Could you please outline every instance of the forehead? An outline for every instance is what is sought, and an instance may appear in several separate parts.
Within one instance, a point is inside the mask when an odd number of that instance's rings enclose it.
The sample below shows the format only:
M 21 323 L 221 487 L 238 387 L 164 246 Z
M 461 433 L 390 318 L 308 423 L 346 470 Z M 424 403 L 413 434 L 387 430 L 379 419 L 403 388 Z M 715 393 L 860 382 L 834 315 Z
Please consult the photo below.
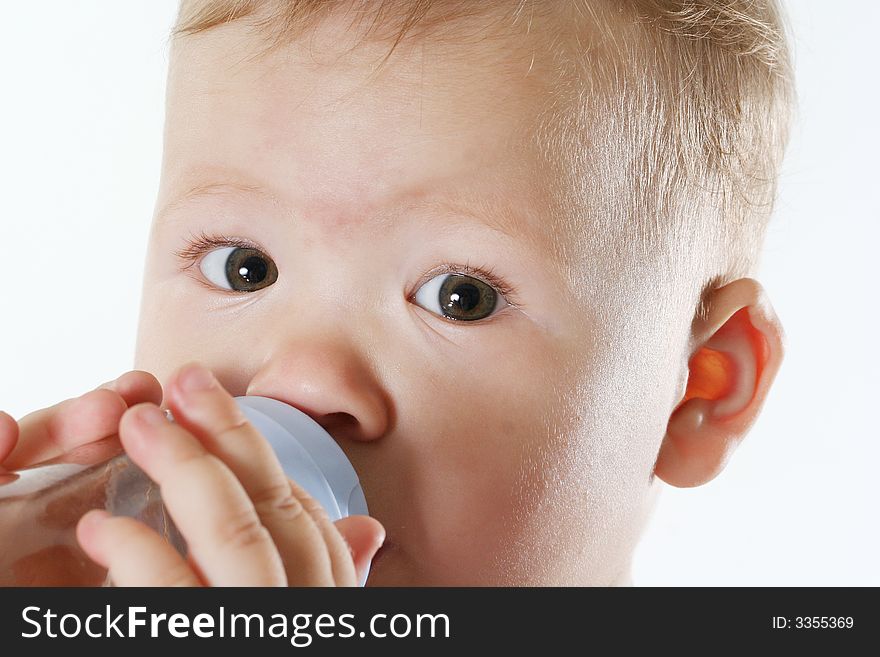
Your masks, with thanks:
M 546 163 L 535 143 L 535 124 L 548 98 L 547 78 L 527 45 L 496 41 L 448 44 L 426 41 L 401 46 L 378 68 L 388 44 L 365 42 L 353 47 L 353 37 L 329 20 L 310 35 L 263 56 L 255 56 L 265 44 L 240 24 L 233 23 L 175 41 L 169 70 L 162 199 L 166 205 L 196 193 L 245 185 L 280 196 L 312 221 L 324 221 L 337 230 L 341 224 L 382 216 L 382 209 L 414 203 L 468 212 L 496 230 L 547 254 L 548 241 L 558 238 L 558 225 L 550 219 Z

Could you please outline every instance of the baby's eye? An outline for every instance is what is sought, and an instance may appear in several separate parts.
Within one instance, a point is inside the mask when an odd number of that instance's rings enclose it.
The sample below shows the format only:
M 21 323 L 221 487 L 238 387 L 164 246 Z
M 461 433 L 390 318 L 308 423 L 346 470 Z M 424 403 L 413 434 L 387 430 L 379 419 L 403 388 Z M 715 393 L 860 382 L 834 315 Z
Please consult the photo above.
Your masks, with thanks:
M 498 293 L 491 285 L 471 276 L 454 273 L 443 273 L 433 278 L 420 287 L 414 296 L 416 301 L 427 310 L 432 311 L 432 307 L 445 317 L 452 320 L 473 321 L 482 319 L 508 304 L 504 296 Z
M 277 280 L 278 274 L 276 266 L 270 258 L 257 249 L 232 246 L 213 250 L 203 257 L 200 264 L 200 268 L 205 277 L 214 284 L 224 289 L 245 292 L 253 292 L 269 286 Z

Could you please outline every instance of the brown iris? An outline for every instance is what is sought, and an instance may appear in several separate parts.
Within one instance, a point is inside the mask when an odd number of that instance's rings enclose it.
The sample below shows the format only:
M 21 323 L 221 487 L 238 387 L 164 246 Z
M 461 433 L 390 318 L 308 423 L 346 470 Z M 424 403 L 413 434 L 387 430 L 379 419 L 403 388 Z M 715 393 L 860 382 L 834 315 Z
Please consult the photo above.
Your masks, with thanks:
M 475 321 L 490 315 L 497 305 L 497 294 L 491 286 L 477 279 L 466 275 L 452 274 L 446 277 L 442 284 L 438 293 L 438 302 L 445 316 L 454 320 Z
M 229 255 L 225 264 L 225 273 L 228 281 L 232 288 L 238 291 L 255 291 L 268 286 L 275 282 L 278 276 L 277 268 L 272 260 L 268 259 L 257 250 L 248 248 L 236 248 Z

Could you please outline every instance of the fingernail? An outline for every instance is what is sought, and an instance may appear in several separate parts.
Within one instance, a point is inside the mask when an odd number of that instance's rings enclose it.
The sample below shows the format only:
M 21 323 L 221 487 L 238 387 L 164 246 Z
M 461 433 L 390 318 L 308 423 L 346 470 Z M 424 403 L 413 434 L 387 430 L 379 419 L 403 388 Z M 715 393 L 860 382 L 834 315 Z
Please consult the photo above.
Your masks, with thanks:
M 384 546 L 387 536 L 384 526 L 381 528 L 381 532 L 378 533 L 375 538 L 376 542 L 376 545 L 374 553 Z
M 100 524 L 107 518 L 112 515 L 107 511 L 102 509 L 93 509 L 86 514 L 86 518 L 85 522 L 89 525 L 96 526 Z
M 181 375 L 180 382 L 181 387 L 184 392 L 197 392 L 209 389 L 213 386 L 215 380 L 211 372 L 199 364 L 195 363 L 188 366 Z
M 137 419 L 144 424 L 151 426 L 160 426 L 164 425 L 168 422 L 164 413 L 158 408 L 154 406 L 145 406 L 137 410 Z

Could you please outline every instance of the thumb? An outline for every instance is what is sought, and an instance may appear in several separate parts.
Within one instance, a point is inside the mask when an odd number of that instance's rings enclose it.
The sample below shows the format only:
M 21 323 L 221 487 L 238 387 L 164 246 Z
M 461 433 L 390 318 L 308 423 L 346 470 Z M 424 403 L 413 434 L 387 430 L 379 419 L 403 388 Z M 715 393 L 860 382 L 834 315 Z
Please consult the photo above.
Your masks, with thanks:
M 384 542 L 386 534 L 385 529 L 381 523 L 371 516 L 361 515 L 353 515 L 335 521 L 334 525 L 349 545 L 352 555 L 357 574 L 357 583 L 360 583 L 368 569 L 370 562 Z

